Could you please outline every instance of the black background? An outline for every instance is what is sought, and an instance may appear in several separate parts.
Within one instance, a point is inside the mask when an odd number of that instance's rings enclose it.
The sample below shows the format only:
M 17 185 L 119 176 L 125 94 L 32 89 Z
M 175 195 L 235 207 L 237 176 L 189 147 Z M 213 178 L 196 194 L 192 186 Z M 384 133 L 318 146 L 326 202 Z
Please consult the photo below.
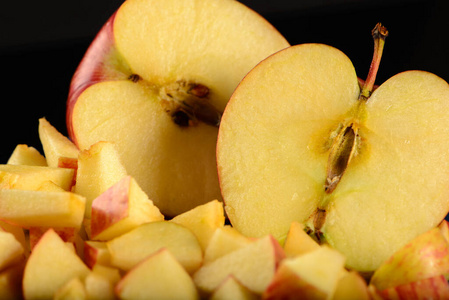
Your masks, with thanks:
M 22 143 L 41 149 L 37 131 L 39 117 L 45 117 L 62 132 L 66 135 L 65 116 L 65 106 L 71 77 L 88 46 L 101 26 L 123 1 L 116 0 L 27 1 L 5 1 L 0 10 L 0 51 L 1 73 L 0 163 L 5 163 L 16 145 Z M 449 38 L 448 1 L 442 0 L 375 1 L 359 0 L 241 0 L 265 17 L 293 44 L 312 42 L 325 43 L 339 48 L 351 58 L 360 77 L 365 79 L 371 59 L 373 43 L 370 33 L 376 22 L 382 22 L 390 32 L 376 83 L 381 83 L 393 75 L 405 70 L 418 69 L 432 72 L 449 81 Z

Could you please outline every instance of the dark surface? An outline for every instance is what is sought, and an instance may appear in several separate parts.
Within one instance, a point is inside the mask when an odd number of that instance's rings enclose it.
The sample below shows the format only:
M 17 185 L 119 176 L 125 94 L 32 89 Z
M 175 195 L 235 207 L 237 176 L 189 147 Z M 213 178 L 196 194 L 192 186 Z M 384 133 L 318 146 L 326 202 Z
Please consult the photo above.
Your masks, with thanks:
M 65 104 L 71 77 L 83 55 L 97 31 L 122 1 L 90 0 L 66 1 L 26 1 L 3 2 L 0 12 L 0 55 L 2 68 L 0 85 L 2 90 L 2 106 L 0 122 L 2 137 L 0 152 L 0 162 L 4 164 L 18 142 L 41 148 L 38 135 L 38 119 L 44 116 L 65 135 Z M 402 1 L 296 0 L 247 0 L 243 2 L 264 16 L 293 44 L 312 42 L 326 43 L 340 49 L 351 58 L 360 77 L 365 78 L 370 64 L 373 44 L 370 32 L 377 22 L 382 22 L 390 31 L 378 76 L 377 84 L 397 73 L 411 69 L 418 69 L 430 71 L 449 81 L 449 43 L 447 31 L 449 27 L 449 2 L 443 0 L 427 1 Z

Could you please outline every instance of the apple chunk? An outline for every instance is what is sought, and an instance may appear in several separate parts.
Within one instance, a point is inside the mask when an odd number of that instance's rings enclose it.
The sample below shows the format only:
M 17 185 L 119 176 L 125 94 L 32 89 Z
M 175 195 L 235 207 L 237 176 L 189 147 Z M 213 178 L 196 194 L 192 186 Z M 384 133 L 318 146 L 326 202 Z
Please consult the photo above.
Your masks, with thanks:
M 188 229 L 180 225 L 166 221 L 161 221 L 143 224 L 136 228 L 126 233 L 107 242 L 107 247 L 110 253 L 111 265 L 126 271 L 130 270 L 137 264 L 148 256 L 163 248 L 168 249 L 187 271 L 190 275 L 199 268 L 202 262 L 202 249 L 195 235 Z
M 45 157 L 35 148 L 24 144 L 18 144 L 12 153 L 7 162 L 7 164 L 18 165 L 22 165 L 43 166 L 47 166 L 47 162 Z
M 133 229 L 139 225 L 145 223 L 164 220 L 164 217 L 159 210 L 142 190 L 134 179 L 130 176 L 126 176 L 117 183 L 111 187 L 98 197 L 92 203 L 92 218 L 90 224 L 90 237 L 94 240 L 109 240 Z
M 449 176 L 445 176 L 449 167 L 449 119 L 446 112 L 449 108 L 449 85 L 436 75 L 422 71 L 407 71 L 394 76 L 371 92 L 380 57 L 386 29 L 378 25 L 374 31 L 375 55 L 365 86 L 360 90 L 355 70 L 349 58 L 339 50 L 323 44 L 301 44 L 280 51 L 261 62 L 244 78 L 231 97 L 221 122 L 217 147 L 217 164 L 226 211 L 233 226 L 247 236 L 261 236 L 270 233 L 279 239 L 284 238 L 293 220 L 305 224 L 309 233 L 322 243 L 327 243 L 344 254 L 349 267 L 366 272 L 373 271 L 396 251 L 418 235 L 438 225 L 449 210 Z
M 198 293 L 192 279 L 183 267 L 167 249 L 161 249 L 141 262 L 128 272 L 116 286 L 116 293 L 120 299 L 200 299 Z
M 215 145 L 222 112 L 232 92 L 247 72 L 265 57 L 289 45 L 283 36 L 261 16 L 237 1 L 133 0 L 126 1 L 106 23 L 86 53 L 72 80 L 67 107 L 67 123 L 70 137 L 82 150 L 101 140 L 115 142 L 127 171 L 137 180 L 144 190 L 165 215 L 172 217 L 214 199 L 222 200 L 216 172 Z

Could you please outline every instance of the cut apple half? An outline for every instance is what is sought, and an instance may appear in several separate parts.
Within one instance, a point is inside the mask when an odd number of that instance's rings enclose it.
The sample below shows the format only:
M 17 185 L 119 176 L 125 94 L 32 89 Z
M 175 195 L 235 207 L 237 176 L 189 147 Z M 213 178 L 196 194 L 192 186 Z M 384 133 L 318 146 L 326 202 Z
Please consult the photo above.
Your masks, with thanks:
M 79 148 L 84 149 L 101 140 L 116 142 L 126 169 L 137 180 L 144 190 L 166 216 L 173 216 L 214 199 L 221 199 L 216 169 L 215 148 L 218 129 L 224 107 L 236 86 L 248 71 L 267 56 L 289 45 L 283 36 L 261 16 L 237 1 L 183 0 L 134 0 L 125 2 L 104 26 L 88 50 L 73 78 L 68 100 L 67 121 L 69 135 Z
M 349 58 L 339 50 L 324 44 L 304 44 L 290 47 L 271 56 L 256 66 L 243 80 L 235 91 L 222 117 L 217 146 L 218 171 L 226 212 L 233 226 L 247 236 L 261 236 L 270 233 L 280 240 L 284 239 L 293 220 L 305 224 L 310 234 L 321 243 L 328 243 L 346 256 L 348 266 L 362 272 L 373 271 L 396 251 L 418 235 L 438 225 L 449 210 L 449 151 L 449 120 L 447 113 L 449 106 L 449 86 L 444 80 L 433 74 L 422 71 L 403 72 L 389 79 L 372 92 L 376 74 L 383 48 L 385 28 L 378 25 L 374 31 L 375 48 L 372 66 L 363 88 L 359 88 L 356 72 Z

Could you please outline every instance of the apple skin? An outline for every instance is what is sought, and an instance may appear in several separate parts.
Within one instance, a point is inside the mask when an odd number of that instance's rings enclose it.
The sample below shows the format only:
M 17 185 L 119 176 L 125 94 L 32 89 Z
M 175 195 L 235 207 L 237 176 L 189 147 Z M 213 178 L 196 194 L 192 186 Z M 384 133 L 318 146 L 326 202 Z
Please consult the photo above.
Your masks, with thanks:
M 116 13 L 115 11 L 110 18 L 106 22 L 100 30 L 87 50 L 83 58 L 77 68 L 72 79 L 69 90 L 66 113 L 66 123 L 69 137 L 76 145 L 77 143 L 76 136 L 73 130 L 72 123 L 72 115 L 75 104 L 79 96 L 85 89 L 94 84 L 102 81 L 106 79 L 105 70 L 108 65 L 108 55 L 114 48 L 113 26 Z M 111 80 L 113 77 L 112 75 L 107 79 Z

